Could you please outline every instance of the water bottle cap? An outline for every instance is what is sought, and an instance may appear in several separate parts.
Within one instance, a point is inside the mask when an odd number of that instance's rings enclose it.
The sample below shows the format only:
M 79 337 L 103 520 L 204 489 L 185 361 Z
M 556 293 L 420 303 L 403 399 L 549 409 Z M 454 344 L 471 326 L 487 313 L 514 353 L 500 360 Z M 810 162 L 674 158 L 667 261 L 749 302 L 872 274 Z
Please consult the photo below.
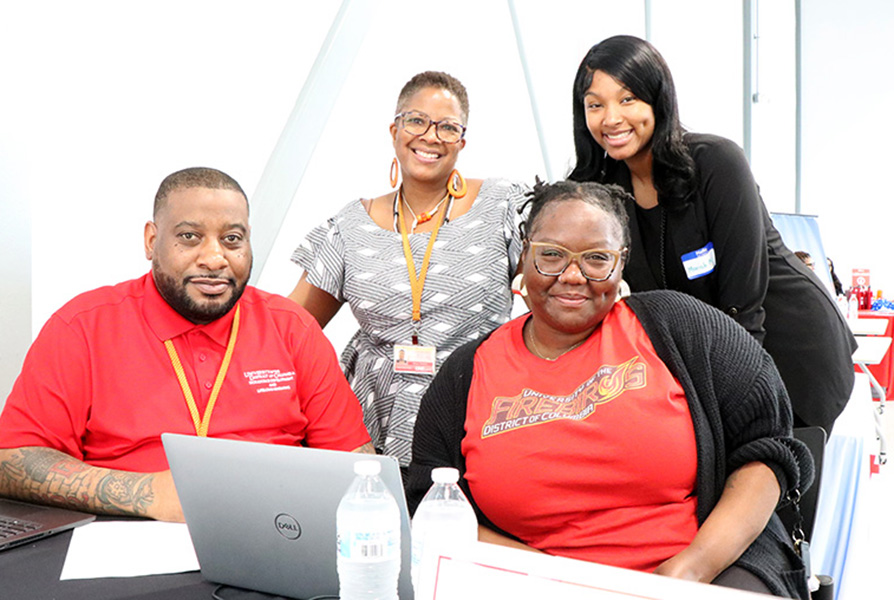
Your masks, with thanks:
M 456 468 L 446 467 L 432 469 L 431 473 L 432 481 L 436 483 L 441 483 L 448 484 L 457 482 L 459 478 L 459 473 Z
M 354 463 L 354 471 L 355 475 L 368 476 L 378 475 L 381 471 L 381 465 L 378 461 L 372 460 L 362 460 Z

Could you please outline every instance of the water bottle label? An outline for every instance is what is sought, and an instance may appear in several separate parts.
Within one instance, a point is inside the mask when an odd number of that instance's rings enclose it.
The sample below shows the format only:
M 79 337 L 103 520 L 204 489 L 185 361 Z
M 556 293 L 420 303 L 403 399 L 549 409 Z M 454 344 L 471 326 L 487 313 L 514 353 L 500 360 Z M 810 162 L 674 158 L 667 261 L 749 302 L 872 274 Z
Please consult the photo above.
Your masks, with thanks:
M 376 562 L 393 559 L 399 555 L 399 532 L 393 531 L 382 531 L 378 532 L 353 532 L 339 533 L 337 541 L 339 556 L 344 559 L 361 562 Z
M 417 535 L 411 537 L 411 571 L 415 574 L 418 569 L 421 562 L 424 545 L 424 536 L 423 532 L 419 531 L 414 533 Z

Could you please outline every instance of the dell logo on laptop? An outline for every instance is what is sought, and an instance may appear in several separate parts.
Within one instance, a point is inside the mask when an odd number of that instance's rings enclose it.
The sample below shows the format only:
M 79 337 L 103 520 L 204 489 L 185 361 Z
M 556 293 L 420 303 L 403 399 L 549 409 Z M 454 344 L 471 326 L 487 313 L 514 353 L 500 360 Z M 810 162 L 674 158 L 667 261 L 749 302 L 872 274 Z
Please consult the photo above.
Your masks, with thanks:
M 301 534 L 301 527 L 295 518 L 286 513 L 281 513 L 276 516 L 274 521 L 277 532 L 284 537 L 291 540 L 299 538 Z

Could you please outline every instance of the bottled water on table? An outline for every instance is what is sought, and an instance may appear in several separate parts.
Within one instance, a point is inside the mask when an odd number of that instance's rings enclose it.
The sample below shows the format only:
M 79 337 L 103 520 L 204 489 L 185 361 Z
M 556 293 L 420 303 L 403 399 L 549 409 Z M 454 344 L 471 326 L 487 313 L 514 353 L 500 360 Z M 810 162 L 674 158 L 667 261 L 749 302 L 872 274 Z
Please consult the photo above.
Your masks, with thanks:
M 852 289 L 850 293 L 848 301 L 848 305 L 847 318 L 855 320 L 858 318 L 859 302 L 858 297 L 856 291 Z
M 477 540 L 477 519 L 473 509 L 457 483 L 459 474 L 455 468 L 437 468 L 432 470 L 433 484 L 419 505 L 412 522 L 412 548 L 411 573 L 414 589 L 419 590 L 419 568 L 422 557 L 426 552 L 451 549 Z
M 400 515 L 396 501 L 379 476 L 381 465 L 378 461 L 362 460 L 354 464 L 355 478 L 339 504 L 336 516 L 337 538 L 337 568 L 339 579 L 339 595 L 342 600 L 397 600 L 397 589 L 400 566 Z

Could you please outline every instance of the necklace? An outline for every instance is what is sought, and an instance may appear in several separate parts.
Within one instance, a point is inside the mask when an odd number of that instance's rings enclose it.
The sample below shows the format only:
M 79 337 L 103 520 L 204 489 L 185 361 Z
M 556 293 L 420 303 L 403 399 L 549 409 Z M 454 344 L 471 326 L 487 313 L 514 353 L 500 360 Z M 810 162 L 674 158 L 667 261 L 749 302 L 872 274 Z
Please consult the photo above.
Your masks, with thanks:
M 409 210 L 413 217 L 413 222 L 410 228 L 410 232 L 414 233 L 417 226 L 429 221 L 437 214 L 441 207 L 451 196 L 449 193 L 430 210 L 420 213 L 415 213 L 403 194 L 401 193 L 401 189 L 397 190 L 395 200 L 395 218 L 397 215 L 396 205 L 400 202 Z
M 529 333 L 528 338 L 531 343 L 531 349 L 536 356 L 542 359 L 552 362 L 556 361 L 557 359 L 582 345 L 589 337 L 586 337 L 560 353 L 559 355 L 553 358 L 544 355 L 536 341 L 533 329 L 533 325 L 528 329 Z
M 414 215 L 415 225 L 424 223 L 432 219 L 449 196 L 448 193 L 442 200 L 438 202 L 434 208 L 429 211 L 420 213 Z M 407 201 L 405 197 L 403 197 L 405 205 L 412 213 L 412 209 Z

